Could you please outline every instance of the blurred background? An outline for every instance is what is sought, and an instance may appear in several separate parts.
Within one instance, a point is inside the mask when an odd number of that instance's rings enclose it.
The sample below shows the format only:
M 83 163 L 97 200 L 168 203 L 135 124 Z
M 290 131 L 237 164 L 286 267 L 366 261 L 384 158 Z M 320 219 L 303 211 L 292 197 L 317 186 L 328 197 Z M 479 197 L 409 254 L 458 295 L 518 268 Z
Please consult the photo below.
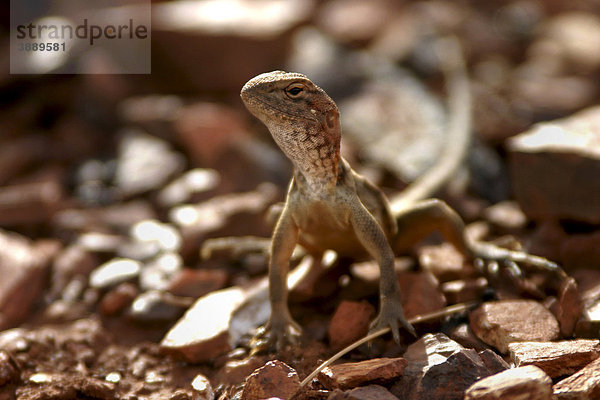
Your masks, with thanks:
M 600 3 L 595 0 L 438 1 L 346 0 L 184 0 L 178 1 L 152 1 L 151 74 L 105 74 L 124 60 L 116 57 L 67 52 L 42 74 L 9 74 L 9 10 L 5 5 L 0 37 L 2 74 L 0 78 L 0 227 L 35 240 L 51 238 L 57 249 L 81 247 L 99 257 L 90 269 L 115 256 L 146 262 L 166 254 L 160 272 L 150 276 L 147 287 L 163 287 L 182 266 L 195 267 L 200 263 L 198 249 L 207 238 L 250 234 L 268 237 L 271 229 L 262 216 L 270 204 L 283 198 L 292 167 L 272 142 L 269 132 L 244 109 L 238 95 L 243 83 L 259 73 L 279 69 L 303 72 L 328 92 L 341 106 L 344 136 L 343 153 L 356 168 L 390 192 L 397 191 L 431 164 L 443 145 L 445 92 L 434 49 L 437 38 L 456 34 L 464 48 L 474 100 L 474 142 L 469 162 L 471 179 L 468 189 L 478 197 L 454 202 L 468 221 L 477 218 L 486 206 L 512 197 L 506 165 L 506 139 L 529 128 L 534 123 L 567 116 L 598 102 L 600 83 Z M 27 6 L 40 7 L 40 16 L 59 12 L 62 2 L 29 2 Z M 245 276 L 264 272 L 265 261 L 249 258 Z M 208 291 L 233 283 L 239 278 L 219 275 Z M 52 290 L 55 295 L 63 290 L 69 279 L 65 278 Z M 79 74 L 64 74 L 73 67 Z

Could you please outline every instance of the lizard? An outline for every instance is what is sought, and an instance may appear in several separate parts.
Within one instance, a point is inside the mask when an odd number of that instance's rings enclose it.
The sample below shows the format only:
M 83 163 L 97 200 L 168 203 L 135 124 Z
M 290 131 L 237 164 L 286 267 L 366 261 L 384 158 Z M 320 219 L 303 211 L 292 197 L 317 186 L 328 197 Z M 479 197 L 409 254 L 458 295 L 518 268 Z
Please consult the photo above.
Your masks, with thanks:
M 245 107 L 267 127 L 277 145 L 294 166 L 285 201 L 271 237 L 268 280 L 271 311 L 269 319 L 259 334 L 268 344 L 280 349 L 287 343 L 296 341 L 302 329 L 291 316 L 287 302 L 288 295 L 286 281 L 290 258 L 296 245 L 301 244 L 317 261 L 329 248 L 344 256 L 369 255 L 378 262 L 380 270 L 379 295 L 379 311 L 370 325 L 370 333 L 390 327 L 395 342 L 399 341 L 399 326 L 416 336 L 414 328 L 405 318 L 399 296 L 400 290 L 394 269 L 395 252 L 405 249 L 436 230 L 466 256 L 495 263 L 501 262 L 520 272 L 516 263 L 523 263 L 564 274 L 558 265 L 542 257 L 498 247 L 490 243 L 470 240 L 464 235 L 464 223 L 458 214 L 442 200 L 428 198 L 448 180 L 464 158 L 470 138 L 470 95 L 462 58 L 456 56 L 456 49 L 444 66 L 450 77 L 448 90 L 450 99 L 447 144 L 437 163 L 390 202 L 378 187 L 356 172 L 340 154 L 341 127 L 338 107 L 326 92 L 301 73 L 276 71 L 261 74 L 251 79 L 243 86 L 240 95 Z

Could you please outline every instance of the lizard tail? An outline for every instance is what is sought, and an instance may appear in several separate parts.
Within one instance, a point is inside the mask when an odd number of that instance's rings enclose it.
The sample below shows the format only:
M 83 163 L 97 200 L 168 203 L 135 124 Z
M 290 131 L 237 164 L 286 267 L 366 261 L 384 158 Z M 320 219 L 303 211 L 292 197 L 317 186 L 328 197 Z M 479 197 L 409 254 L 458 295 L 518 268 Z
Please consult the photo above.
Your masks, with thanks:
M 418 201 L 430 197 L 442 187 L 451 178 L 465 158 L 471 138 L 471 96 L 464 58 L 458 39 L 454 37 L 448 37 L 440 40 L 437 45 L 443 72 L 445 76 L 448 95 L 448 120 L 446 142 L 439 159 L 434 165 L 399 194 L 390 199 L 391 211 L 396 215 Z

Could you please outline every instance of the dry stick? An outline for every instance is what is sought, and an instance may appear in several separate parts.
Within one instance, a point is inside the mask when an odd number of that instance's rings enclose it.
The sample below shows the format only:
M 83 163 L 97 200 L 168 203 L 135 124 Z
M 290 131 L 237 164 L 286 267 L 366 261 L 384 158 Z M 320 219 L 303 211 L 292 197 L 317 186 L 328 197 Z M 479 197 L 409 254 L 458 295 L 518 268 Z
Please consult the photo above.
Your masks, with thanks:
M 349 352 L 363 344 L 389 332 L 391 328 L 387 327 L 378 331 L 371 333 L 346 347 L 331 357 L 320 365 L 309 375 L 301 382 L 300 387 L 304 386 L 308 383 L 322 370 L 330 365 Z M 479 304 L 478 300 L 467 303 L 462 303 L 451 306 L 435 312 L 419 315 L 408 321 L 412 324 L 431 321 L 441 317 L 468 310 Z

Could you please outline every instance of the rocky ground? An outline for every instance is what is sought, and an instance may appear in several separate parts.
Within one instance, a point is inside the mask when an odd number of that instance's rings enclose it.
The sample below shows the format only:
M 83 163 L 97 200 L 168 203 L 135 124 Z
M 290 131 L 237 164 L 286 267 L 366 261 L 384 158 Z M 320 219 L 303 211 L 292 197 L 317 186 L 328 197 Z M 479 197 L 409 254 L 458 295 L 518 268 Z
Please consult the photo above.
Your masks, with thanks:
M 204 2 L 154 2 L 152 75 L 1 75 L 0 84 L 0 399 L 392 399 L 600 399 L 600 107 L 600 8 L 595 0 L 443 1 L 358 1 L 354 0 L 257 2 L 214 0 L 237 11 L 218 15 Z M 252 334 L 268 318 L 266 276 L 272 204 L 282 200 L 291 169 L 263 126 L 245 111 L 237 95 L 244 82 L 258 73 L 275 69 L 304 71 L 339 103 L 344 131 L 343 154 L 355 168 L 392 195 L 434 162 L 444 142 L 444 83 L 433 55 L 434 39 L 452 33 L 464 46 L 474 100 L 474 137 L 467 165 L 441 196 L 465 218 L 469 235 L 549 258 L 563 266 L 568 278 L 529 269 L 519 278 L 505 268 L 485 277 L 439 236 L 430 238 L 396 261 L 406 315 L 411 318 L 464 302 L 477 305 L 452 315 L 415 324 L 419 337 L 403 336 L 399 345 L 386 335 L 354 350 L 307 382 L 301 382 L 324 360 L 365 334 L 377 308 L 377 264 L 326 256 L 327 276 L 314 280 L 305 275 L 310 260 L 299 248 L 293 257 L 291 312 L 304 329 L 301 343 L 276 354 L 252 353 Z M 168 16 L 182 10 L 204 16 L 186 27 Z M 3 53 L 8 54 L 8 26 L 0 30 Z

